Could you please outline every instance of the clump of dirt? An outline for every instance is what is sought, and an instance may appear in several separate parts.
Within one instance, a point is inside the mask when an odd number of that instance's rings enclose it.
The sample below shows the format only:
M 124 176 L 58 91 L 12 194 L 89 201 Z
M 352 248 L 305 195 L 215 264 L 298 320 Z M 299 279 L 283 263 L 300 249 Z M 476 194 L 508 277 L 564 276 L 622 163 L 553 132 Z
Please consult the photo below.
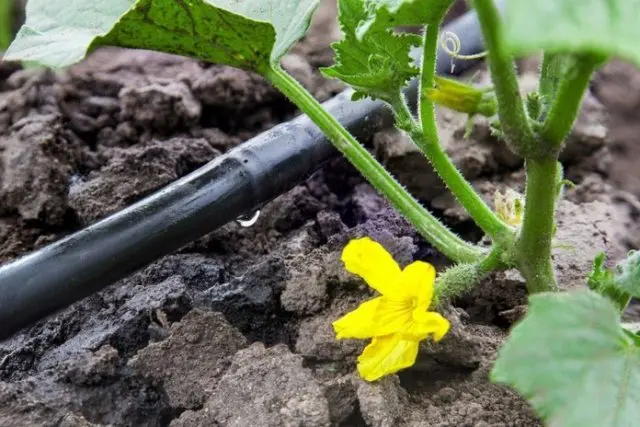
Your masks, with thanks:
M 510 326 L 527 311 L 524 280 L 514 271 L 494 274 L 444 309 L 453 329 L 438 346 L 424 342 L 416 367 L 374 383 L 366 383 L 354 371 L 357 356 L 366 344 L 363 340 L 336 340 L 330 323 L 374 294 L 363 281 L 344 270 L 339 253 L 349 239 L 368 235 L 383 244 L 403 266 L 419 258 L 444 269 L 449 263 L 429 245 L 342 159 L 336 159 L 304 182 L 265 206 L 256 225 L 247 229 L 233 223 L 0 343 L 0 424 L 44 426 L 159 426 L 260 425 L 349 426 L 537 426 L 541 424 L 525 401 L 507 388 L 489 382 L 488 373 Z M 117 211 L 182 176 L 257 133 L 295 114 L 295 109 L 260 77 L 243 71 L 169 55 L 141 51 L 103 49 L 61 74 L 0 64 L 0 198 L 0 260 L 7 261 Z M 559 204 L 557 246 L 553 251 L 562 288 L 581 287 L 595 255 L 604 250 L 612 263 L 640 243 L 640 187 L 629 172 L 635 157 L 634 99 L 624 84 L 638 80 L 636 71 L 614 62 L 599 74 L 563 156 L 566 176 L 574 182 Z M 456 164 L 490 203 L 495 191 L 507 187 L 523 192 L 522 163 L 491 135 L 487 120 L 475 119 L 470 139 L 465 139 L 466 117 L 438 110 L 442 142 Z M 458 232 L 473 241 L 482 237 L 413 145 L 401 133 L 387 129 L 366 143 L 414 194 Z M 335 5 L 328 0 L 315 18 L 311 31 L 282 64 L 319 99 L 326 100 L 342 88 L 339 83 L 324 80 L 317 69 L 333 61 L 329 43 L 340 35 L 334 21 Z M 524 64 L 522 80 L 524 91 L 533 90 L 535 82 Z
M 596 75 L 593 84 L 593 91 L 598 99 L 606 106 L 608 112 L 607 119 L 607 126 L 609 130 L 611 164 L 606 173 L 610 183 L 616 187 L 632 193 L 636 196 L 640 195 L 640 176 L 636 173 L 637 169 L 638 144 L 637 143 L 640 114 L 638 108 L 640 104 L 639 90 L 640 86 L 640 74 L 634 66 L 617 60 L 609 63 Z
M 0 148 L 2 155 L 0 188 L 1 214 L 16 214 L 24 221 L 41 221 L 48 225 L 63 225 L 67 211 L 66 200 L 66 189 L 73 173 L 77 168 L 82 156 L 79 138 L 64 129 L 61 116 L 51 114 L 25 117 L 13 125 L 9 135 L 0 139 Z
M 309 369 L 303 366 L 303 358 L 290 352 L 288 348 L 281 344 L 266 349 L 262 343 L 257 343 L 236 353 L 229 368 L 221 378 L 217 388 L 218 392 L 213 394 L 201 411 L 185 413 L 170 425 L 175 426 L 232 425 L 250 425 L 258 419 L 263 426 L 301 425 L 313 427 L 329 426 L 330 422 L 330 413 L 324 391 Z
M 71 179 L 66 196 L 68 204 L 82 223 L 87 224 L 118 211 L 157 189 L 194 170 L 221 153 L 213 148 L 202 138 L 191 138 L 177 137 L 162 141 L 155 140 L 141 146 L 122 148 L 115 148 L 110 151 L 110 157 L 100 171 L 93 171 L 84 177 L 75 176 Z
M 128 364 L 136 374 L 153 379 L 154 382 L 162 386 L 167 393 L 170 405 L 177 410 L 201 409 L 210 391 L 216 388 L 219 376 L 228 368 L 231 356 L 247 345 L 246 339 L 238 330 L 229 325 L 221 314 L 194 309 L 179 322 L 172 325 L 168 337 L 161 341 L 153 343 L 139 351 Z M 159 322 L 166 328 L 170 325 L 165 314 L 160 311 Z

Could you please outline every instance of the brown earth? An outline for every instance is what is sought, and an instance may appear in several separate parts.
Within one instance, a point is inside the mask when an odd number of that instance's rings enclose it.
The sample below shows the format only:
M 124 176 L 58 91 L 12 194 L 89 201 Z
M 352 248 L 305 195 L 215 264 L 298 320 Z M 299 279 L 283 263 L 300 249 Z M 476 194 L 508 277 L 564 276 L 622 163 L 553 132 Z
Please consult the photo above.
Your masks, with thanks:
M 355 359 L 364 342 L 335 340 L 329 323 L 372 294 L 360 280 L 346 273 L 339 262 L 339 251 L 350 238 L 367 235 L 381 242 L 402 265 L 419 258 L 444 267 L 447 262 L 380 198 L 345 161 L 338 159 L 265 207 L 256 225 L 245 229 L 234 222 L 0 344 L 0 425 L 5 426 L 457 426 L 536 426 L 540 424 L 526 402 L 512 392 L 488 381 L 487 375 L 510 326 L 523 312 L 527 297 L 521 278 L 512 272 L 493 275 L 446 309 L 454 328 L 438 347 L 425 345 L 415 367 L 370 385 L 354 376 Z M 61 73 L 0 65 L 0 261 L 6 262 L 55 240 L 144 197 L 250 137 L 296 114 L 295 109 L 262 79 L 250 73 L 173 56 L 149 52 L 103 49 L 81 64 Z M 640 128 L 640 74 L 633 67 L 614 61 L 598 73 L 578 124 L 563 155 L 566 174 L 577 186 L 567 191 L 558 213 L 557 273 L 563 288 L 582 286 L 594 256 L 604 249 L 614 262 L 639 244 L 640 174 L 635 173 L 640 152 L 635 140 Z M 443 142 L 459 167 L 489 201 L 497 188 L 523 189 L 521 162 L 489 134 L 487 122 L 477 119 L 470 140 L 463 139 L 466 118 L 442 110 L 439 115 Z M 398 131 L 386 130 L 367 143 L 404 184 L 462 235 L 477 240 L 482 236 L 447 193 L 420 154 Z M 339 36 L 329 2 L 316 16 L 313 29 L 283 63 L 321 101 L 340 91 L 340 84 L 323 80 L 316 68 L 331 63 L 330 41 Z M 527 61 L 521 66 L 523 87 L 534 88 L 530 72 L 536 61 Z

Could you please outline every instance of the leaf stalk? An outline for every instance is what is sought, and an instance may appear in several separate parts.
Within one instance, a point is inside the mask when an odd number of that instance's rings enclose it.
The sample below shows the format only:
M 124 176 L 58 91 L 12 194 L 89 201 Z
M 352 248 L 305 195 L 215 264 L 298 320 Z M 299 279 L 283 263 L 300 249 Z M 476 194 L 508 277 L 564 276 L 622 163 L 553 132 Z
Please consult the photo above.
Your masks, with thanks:
M 534 149 L 536 143 L 520 93 L 513 58 L 504 45 L 503 24 L 496 6 L 493 0 L 473 0 L 472 4 L 478 16 L 487 51 L 488 63 L 495 92 L 498 103 L 498 115 L 500 122 L 501 130 L 510 149 L 524 157 Z
M 576 58 L 571 67 L 568 68 L 565 74 L 559 82 L 556 96 L 551 106 L 541 131 L 541 139 L 552 149 L 559 151 L 564 140 L 569 133 L 579 113 L 582 100 L 587 89 L 593 73 L 602 60 L 593 56 L 581 56 Z
M 292 77 L 278 67 L 270 70 L 266 73 L 265 77 L 307 115 L 325 134 L 334 145 L 378 191 L 386 197 L 390 202 L 424 237 L 447 257 L 457 262 L 475 262 L 482 258 L 484 250 L 463 240 L 445 226 L 426 209 L 400 184 L 395 179 L 334 117 L 329 114 L 314 97 Z

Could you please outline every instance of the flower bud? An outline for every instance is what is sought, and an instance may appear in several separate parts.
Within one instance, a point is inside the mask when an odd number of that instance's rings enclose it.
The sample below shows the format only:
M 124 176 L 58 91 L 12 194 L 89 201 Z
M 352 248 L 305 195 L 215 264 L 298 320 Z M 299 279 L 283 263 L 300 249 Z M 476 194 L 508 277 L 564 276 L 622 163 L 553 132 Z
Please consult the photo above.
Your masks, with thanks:
M 426 90 L 426 96 L 435 103 L 446 107 L 453 110 L 471 115 L 479 114 L 488 117 L 496 115 L 497 106 L 495 98 L 490 90 L 486 89 L 482 90 L 455 80 L 435 76 L 436 87 Z

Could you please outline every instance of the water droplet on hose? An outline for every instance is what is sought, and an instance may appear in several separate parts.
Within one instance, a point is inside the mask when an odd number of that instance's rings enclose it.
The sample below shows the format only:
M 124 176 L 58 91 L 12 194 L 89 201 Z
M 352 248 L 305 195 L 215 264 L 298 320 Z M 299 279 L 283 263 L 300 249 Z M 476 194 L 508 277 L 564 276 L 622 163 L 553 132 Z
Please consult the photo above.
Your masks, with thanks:
M 236 222 L 242 227 L 246 227 L 244 228 L 250 227 L 256 223 L 258 219 L 260 214 L 260 210 L 256 210 L 253 214 L 244 214 L 240 216 L 236 219 Z

